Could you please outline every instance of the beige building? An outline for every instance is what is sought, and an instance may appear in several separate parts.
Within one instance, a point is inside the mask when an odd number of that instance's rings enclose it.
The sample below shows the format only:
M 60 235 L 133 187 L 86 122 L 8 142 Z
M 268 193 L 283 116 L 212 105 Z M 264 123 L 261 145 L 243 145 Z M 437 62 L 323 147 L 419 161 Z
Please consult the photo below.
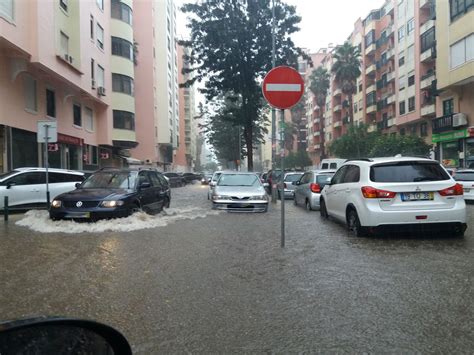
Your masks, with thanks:
M 436 155 L 444 165 L 452 167 L 469 167 L 474 168 L 474 2 L 466 0 L 454 1 L 436 0 L 437 9 L 436 24 L 436 72 L 438 95 L 436 107 L 437 118 L 432 121 L 433 134 L 432 141 L 436 146 Z

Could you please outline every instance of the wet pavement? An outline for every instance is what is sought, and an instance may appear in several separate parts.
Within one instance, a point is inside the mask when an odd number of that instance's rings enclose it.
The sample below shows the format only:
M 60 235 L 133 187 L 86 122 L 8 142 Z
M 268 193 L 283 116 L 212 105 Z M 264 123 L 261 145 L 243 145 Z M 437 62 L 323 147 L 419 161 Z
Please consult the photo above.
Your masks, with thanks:
M 354 238 L 347 233 L 345 227 L 332 221 L 321 221 L 318 212 L 308 212 L 287 200 L 287 246 L 283 251 L 279 246 L 279 207 L 272 207 L 268 214 L 236 214 L 222 213 L 207 215 L 210 205 L 206 198 L 206 187 L 194 185 L 173 190 L 172 216 L 185 216 L 181 219 L 164 216 L 167 223 L 157 222 L 151 228 L 122 231 L 118 229 L 92 232 L 67 233 L 50 230 L 43 234 L 14 223 L 26 216 L 14 215 L 7 224 L 0 222 L 0 316 L 3 320 L 41 315 L 57 315 L 93 319 L 114 326 L 126 336 L 136 353 L 259 353 L 263 352 L 290 353 L 302 352 L 373 353 L 473 353 L 474 342 L 474 205 L 468 206 L 469 228 L 464 238 L 421 236 Z

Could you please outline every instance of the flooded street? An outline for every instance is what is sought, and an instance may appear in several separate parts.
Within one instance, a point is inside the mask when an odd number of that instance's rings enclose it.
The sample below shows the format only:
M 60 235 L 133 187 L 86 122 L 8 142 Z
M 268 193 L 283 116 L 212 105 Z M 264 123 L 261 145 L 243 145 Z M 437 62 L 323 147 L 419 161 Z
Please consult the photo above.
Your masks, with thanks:
M 396 236 L 373 238 L 353 238 L 344 227 L 332 221 L 322 221 L 318 212 L 309 212 L 287 200 L 287 248 L 280 249 L 279 207 L 272 206 L 267 214 L 236 214 L 211 212 L 206 187 L 196 184 L 173 190 L 171 209 L 157 216 L 137 215 L 122 220 L 104 221 L 97 224 L 49 221 L 44 211 L 12 215 L 8 223 L 0 221 L 0 312 L 2 320 L 47 315 L 93 319 L 113 326 L 124 334 L 137 354 L 195 352 L 199 353 L 262 352 L 286 353 L 305 352 L 326 352 L 470 353 L 474 347 L 474 205 L 468 205 L 468 229 L 464 238 L 441 236 Z

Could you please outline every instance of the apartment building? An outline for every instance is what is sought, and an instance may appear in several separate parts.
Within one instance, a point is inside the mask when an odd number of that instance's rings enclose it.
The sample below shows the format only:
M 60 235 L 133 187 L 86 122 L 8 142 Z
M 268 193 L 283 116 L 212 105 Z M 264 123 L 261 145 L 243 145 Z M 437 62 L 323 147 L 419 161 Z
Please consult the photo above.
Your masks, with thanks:
M 112 111 L 108 109 L 112 104 L 112 88 L 110 44 L 110 18 L 111 4 L 109 0 L 86 1 L 62 0 L 47 2 L 7 0 L 1 2 L 0 11 L 0 108 L 0 171 L 7 171 L 16 167 L 42 165 L 43 160 L 41 146 L 36 142 L 37 121 L 49 121 L 58 123 L 58 142 L 48 147 L 50 166 L 74 169 L 94 169 L 100 166 L 117 164 L 121 162 L 113 143 L 112 126 L 113 122 Z
M 436 117 L 432 122 L 432 141 L 436 146 L 436 156 L 445 166 L 456 167 L 467 167 L 474 168 L 474 2 L 467 0 L 454 0 L 450 1 L 436 0 L 436 6 L 437 12 L 435 28 L 436 32 L 436 47 L 433 47 L 437 54 L 436 59 L 436 71 L 438 98 L 436 105 Z

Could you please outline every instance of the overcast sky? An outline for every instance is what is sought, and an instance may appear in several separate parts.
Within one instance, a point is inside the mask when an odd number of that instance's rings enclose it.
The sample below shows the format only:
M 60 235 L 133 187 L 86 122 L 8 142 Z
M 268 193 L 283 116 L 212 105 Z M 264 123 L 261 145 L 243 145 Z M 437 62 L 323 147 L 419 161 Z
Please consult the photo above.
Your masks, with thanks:
M 294 35 L 294 40 L 297 46 L 310 49 L 313 52 L 322 47 L 327 47 L 328 43 L 338 44 L 342 44 L 352 31 L 355 21 L 360 17 L 363 19 L 373 9 L 379 8 L 384 2 L 383 0 L 284 0 L 285 2 L 296 6 L 297 12 L 302 18 L 300 25 L 301 30 Z M 178 34 L 185 37 L 188 32 L 185 26 L 186 19 L 184 14 L 180 13 L 178 17 Z M 180 0 L 176 0 L 177 7 L 188 1 Z

